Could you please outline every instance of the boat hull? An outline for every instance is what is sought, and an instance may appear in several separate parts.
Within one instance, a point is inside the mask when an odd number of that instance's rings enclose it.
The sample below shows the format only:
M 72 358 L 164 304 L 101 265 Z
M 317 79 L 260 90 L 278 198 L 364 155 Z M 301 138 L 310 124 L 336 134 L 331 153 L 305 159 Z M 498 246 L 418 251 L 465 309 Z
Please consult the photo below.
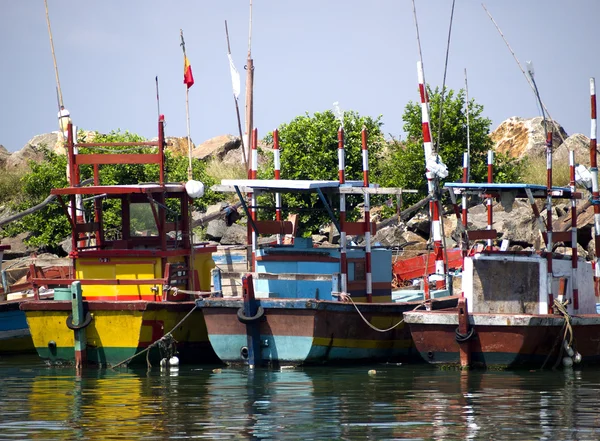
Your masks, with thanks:
M 30 353 L 35 352 L 35 350 L 24 312 L 19 309 L 20 301 L 8 301 L 0 304 L 0 355 Z
M 403 312 L 414 309 L 417 304 L 381 303 L 361 303 L 357 304 L 311 299 L 261 299 L 256 302 L 264 309 L 264 315 L 257 323 L 260 336 L 260 363 L 264 365 L 304 365 L 343 362 L 398 361 L 418 361 L 419 357 L 413 346 L 408 328 L 402 321 Z M 238 320 L 238 310 L 243 307 L 243 301 L 230 299 L 208 299 L 197 301 L 204 314 L 210 342 L 218 357 L 226 364 L 247 364 L 248 325 Z M 369 326 L 366 322 L 379 329 L 394 328 L 385 332 L 380 332 Z M 357 312 L 358 307 L 362 316 Z
M 550 368 L 561 362 L 564 355 L 561 351 L 564 334 L 564 318 L 554 315 L 469 313 L 469 326 L 474 330 L 473 336 L 464 343 L 457 342 L 458 315 L 456 310 L 449 311 L 420 311 L 410 312 L 405 315 L 416 349 L 424 360 L 435 365 L 461 366 L 460 352 L 461 346 L 470 353 L 470 366 L 493 368 Z M 600 364 L 600 314 L 572 316 L 573 348 L 582 355 L 582 364 Z
M 176 302 L 122 301 L 116 302 L 84 301 L 84 310 L 90 313 L 92 320 L 86 328 L 86 358 L 88 363 L 113 366 L 126 360 L 145 350 L 179 324 L 172 334 L 176 342 L 176 352 L 182 363 L 219 362 L 208 342 L 206 328 L 201 311 L 195 309 L 184 322 L 180 323 L 194 307 L 194 302 Z M 67 327 L 67 319 L 71 313 L 71 301 L 31 301 L 21 306 L 25 313 L 35 348 L 42 359 L 52 364 L 75 363 L 74 331 Z M 147 353 L 150 361 L 155 364 L 168 352 L 155 344 Z M 129 364 L 146 363 L 146 355 L 140 355 L 132 359 Z

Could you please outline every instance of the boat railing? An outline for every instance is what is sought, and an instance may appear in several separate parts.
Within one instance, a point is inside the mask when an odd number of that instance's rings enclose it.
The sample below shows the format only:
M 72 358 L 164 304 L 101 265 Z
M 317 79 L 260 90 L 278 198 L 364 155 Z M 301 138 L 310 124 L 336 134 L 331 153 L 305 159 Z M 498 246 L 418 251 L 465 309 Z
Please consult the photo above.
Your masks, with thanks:
M 92 165 L 94 169 L 94 185 L 99 185 L 99 166 L 110 164 L 155 164 L 159 166 L 159 185 L 164 185 L 165 181 L 164 172 L 164 150 L 165 146 L 164 127 L 164 119 L 161 114 L 158 125 L 158 139 L 155 141 L 133 142 L 106 142 L 96 143 L 92 142 L 76 143 L 74 141 L 73 125 L 69 123 L 67 129 L 67 142 L 66 146 L 67 150 L 69 173 L 69 183 L 72 187 L 78 185 L 80 181 L 80 166 L 85 165 Z M 121 152 L 101 153 L 79 153 L 79 148 L 96 149 L 98 152 L 103 151 L 107 148 L 122 147 L 157 147 L 156 153 L 125 153 Z

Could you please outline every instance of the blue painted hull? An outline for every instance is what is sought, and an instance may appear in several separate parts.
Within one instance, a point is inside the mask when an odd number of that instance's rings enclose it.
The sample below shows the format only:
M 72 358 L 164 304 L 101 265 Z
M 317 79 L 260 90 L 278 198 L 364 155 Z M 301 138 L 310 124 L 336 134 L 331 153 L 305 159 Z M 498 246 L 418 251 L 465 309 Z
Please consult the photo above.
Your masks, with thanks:
M 401 321 L 403 312 L 411 310 L 420 302 L 410 303 L 349 303 L 308 299 L 261 299 L 256 301 L 264 310 L 264 316 L 254 324 L 258 330 L 259 348 L 255 349 L 260 365 L 300 365 L 345 362 L 370 362 L 374 361 L 407 362 L 420 361 L 419 353 L 414 348 L 408 327 Z M 198 300 L 197 305 L 203 310 L 210 342 L 218 357 L 226 364 L 248 364 L 247 352 L 250 342 L 250 326 L 238 320 L 238 311 L 243 305 L 242 300 L 224 299 Z M 456 303 L 455 299 L 444 300 Z
M 35 350 L 24 312 L 19 310 L 19 301 L 11 301 L 0 304 L 0 355 L 13 354 L 34 352 Z

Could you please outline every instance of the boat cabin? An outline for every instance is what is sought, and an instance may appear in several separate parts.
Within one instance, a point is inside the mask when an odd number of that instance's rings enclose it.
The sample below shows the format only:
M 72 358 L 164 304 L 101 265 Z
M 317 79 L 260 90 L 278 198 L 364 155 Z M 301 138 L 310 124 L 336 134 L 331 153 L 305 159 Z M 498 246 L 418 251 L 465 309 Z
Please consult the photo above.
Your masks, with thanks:
M 569 299 L 567 309 L 570 314 L 596 313 L 596 298 L 594 291 L 592 264 L 577 256 L 577 231 L 552 231 L 552 219 L 548 222 L 542 219 L 535 199 L 559 198 L 574 201 L 581 198 L 581 194 L 571 188 L 553 187 L 549 193 L 546 186 L 527 184 L 510 184 L 446 183 L 454 203 L 456 195 L 468 195 L 485 199 L 499 199 L 508 211 L 516 198 L 526 198 L 532 207 L 532 216 L 538 225 L 546 247 L 542 250 L 510 251 L 506 242 L 501 248 L 488 245 L 487 241 L 497 239 L 497 231 L 491 228 L 475 231 L 463 231 L 463 249 L 465 253 L 462 275 L 462 289 L 467 302 L 469 312 L 497 314 L 509 313 L 516 314 L 552 314 L 554 298 Z M 554 244 L 562 242 L 573 250 L 570 255 L 554 252 Z
M 74 143 L 73 125 L 69 124 L 67 143 L 69 187 L 52 189 L 52 194 L 56 196 L 70 222 L 72 231 L 71 238 L 74 279 L 62 279 L 61 284 L 68 285 L 74 280 L 81 281 L 84 298 L 88 300 L 190 300 L 182 291 L 210 291 L 210 272 L 214 265 L 212 254 L 217 248 L 201 244 L 193 244 L 190 223 L 191 197 L 187 194 L 185 183 L 169 183 L 165 174 L 164 140 L 164 118 L 159 119 L 157 141 L 121 143 Z M 152 164 L 157 165 L 159 181 L 154 183 L 139 183 L 127 185 L 101 185 L 103 165 Z M 105 214 L 106 207 L 117 207 L 121 215 L 117 222 L 108 223 Z M 56 280 L 49 281 L 42 278 L 34 278 L 34 287 L 49 284 L 56 285 Z M 82 167 L 93 170 L 93 177 L 81 182 Z M 136 150 L 136 153 L 121 153 L 118 149 Z

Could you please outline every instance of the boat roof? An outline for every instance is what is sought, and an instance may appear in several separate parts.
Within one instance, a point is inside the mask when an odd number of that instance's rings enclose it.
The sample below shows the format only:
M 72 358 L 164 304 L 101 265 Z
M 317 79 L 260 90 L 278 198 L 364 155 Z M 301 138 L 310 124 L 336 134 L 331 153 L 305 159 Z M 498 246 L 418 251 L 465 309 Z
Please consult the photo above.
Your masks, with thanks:
M 73 195 L 77 194 L 88 195 L 113 194 L 136 194 L 159 193 L 163 192 L 176 193 L 186 192 L 184 184 L 178 183 L 170 183 L 163 185 L 156 183 L 146 183 L 144 184 L 127 185 L 93 186 L 71 187 L 53 189 L 50 194 L 57 195 Z
M 267 191 L 290 192 L 307 191 L 329 189 L 338 189 L 341 187 L 359 187 L 363 185 L 363 181 L 348 181 L 341 185 L 339 181 L 327 180 L 295 180 L 281 179 L 277 180 L 269 179 L 223 179 L 220 186 L 215 186 L 215 190 L 223 192 L 230 192 L 235 191 L 235 186 L 244 193 L 248 190 L 253 191 Z
M 547 186 L 537 184 L 515 183 L 461 183 L 451 182 L 444 184 L 446 188 L 457 190 L 461 193 L 490 193 L 511 192 L 516 193 L 515 197 L 527 198 L 527 190 L 531 191 L 533 197 L 547 197 Z M 572 198 L 572 193 L 570 187 L 552 187 L 552 196 L 557 197 L 568 198 Z M 574 198 L 581 198 L 580 192 L 573 192 Z

